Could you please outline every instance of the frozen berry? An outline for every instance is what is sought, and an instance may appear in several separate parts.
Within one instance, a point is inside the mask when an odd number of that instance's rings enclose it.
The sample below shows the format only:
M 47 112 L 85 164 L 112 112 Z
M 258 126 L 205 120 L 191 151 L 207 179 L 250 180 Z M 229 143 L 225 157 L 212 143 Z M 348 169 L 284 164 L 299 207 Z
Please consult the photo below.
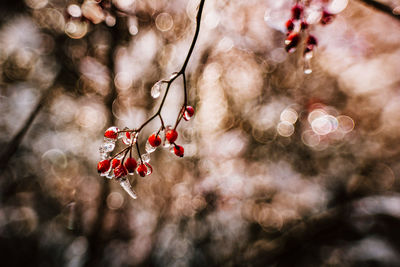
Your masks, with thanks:
M 112 167 L 113 169 L 120 165 L 120 160 L 119 159 L 115 159 L 115 157 L 112 161 Z
M 286 21 L 285 25 L 288 32 L 294 31 L 293 30 L 295 25 L 294 26 L 293 19 L 288 19 L 290 20 Z
M 182 146 L 176 145 L 174 147 L 174 151 L 175 155 L 180 156 L 178 157 L 183 157 L 184 155 L 184 148 Z
M 111 162 L 110 164 L 110 160 L 106 160 L 108 159 L 104 160 L 103 160 L 99 162 L 98 163 L 97 167 L 98 173 L 103 173 L 107 172 L 110 168 Z
M 178 136 L 178 134 L 176 130 L 172 129 L 171 129 L 167 131 L 165 135 L 165 136 L 169 143 L 171 143 L 175 142 Z
M 127 158 L 125 162 L 125 166 L 129 174 L 130 172 L 130 174 L 134 173 L 135 170 L 137 166 L 137 163 L 135 159 L 130 157 L 128 158 Z
M 308 23 L 307 22 L 303 20 L 302 22 L 301 20 L 300 26 L 301 30 L 306 30 L 308 27 Z
M 190 119 L 194 114 L 194 108 L 191 106 L 186 106 L 186 108 L 184 112 L 183 118 L 185 119 L 183 120 L 189 121 Z
M 127 175 L 127 169 L 122 165 L 118 165 L 114 170 L 114 174 L 116 179 L 124 177 Z
M 295 49 L 299 42 L 300 38 L 299 34 L 295 33 L 292 33 L 287 37 L 285 41 L 286 47 L 286 51 L 290 53 L 295 51 Z
M 162 141 L 161 140 L 160 136 L 158 134 L 156 135 L 157 134 L 152 134 L 148 139 L 149 144 L 153 147 L 156 147 L 160 145 Z
M 141 164 L 137 167 L 136 171 L 141 177 L 145 177 L 147 174 L 147 169 L 146 165 L 142 163 L 143 164 Z
M 322 13 L 322 14 L 321 18 L 320 23 L 324 25 L 328 24 L 333 21 L 334 15 L 330 13 L 325 10 Z
M 104 137 L 111 139 L 117 139 L 118 137 L 118 128 L 116 127 L 111 127 L 107 129 L 104 134 Z
M 303 11 L 303 7 L 297 4 L 293 6 L 291 10 L 292 14 L 292 18 L 296 20 L 299 20 L 301 16 Z

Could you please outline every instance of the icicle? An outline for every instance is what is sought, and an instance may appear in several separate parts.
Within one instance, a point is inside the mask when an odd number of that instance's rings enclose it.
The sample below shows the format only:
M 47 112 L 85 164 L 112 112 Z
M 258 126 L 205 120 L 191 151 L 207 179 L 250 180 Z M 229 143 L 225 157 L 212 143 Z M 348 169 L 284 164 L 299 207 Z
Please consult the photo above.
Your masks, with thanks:
M 119 181 L 119 182 L 121 186 L 133 199 L 137 199 L 137 195 L 135 191 L 133 190 L 131 185 L 128 179 L 124 178 Z

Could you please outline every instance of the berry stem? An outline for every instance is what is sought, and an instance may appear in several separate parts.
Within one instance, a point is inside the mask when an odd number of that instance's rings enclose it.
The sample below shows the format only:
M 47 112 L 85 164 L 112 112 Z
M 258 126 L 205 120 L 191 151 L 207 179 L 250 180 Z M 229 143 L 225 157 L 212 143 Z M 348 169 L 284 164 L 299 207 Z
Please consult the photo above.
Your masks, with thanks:
M 140 126 L 137 130 L 137 132 L 139 132 L 150 122 L 151 122 L 155 117 L 160 116 L 161 121 L 161 111 L 163 107 L 171 85 L 181 74 L 183 78 L 184 88 L 184 95 L 185 97 L 184 102 L 186 107 L 187 99 L 187 93 L 186 80 L 185 71 L 188 63 L 193 51 L 199 35 L 201 18 L 205 1 L 206 0 L 200 0 L 199 6 L 196 18 L 196 27 L 193 39 L 189 49 L 188 53 L 182 66 L 179 72 L 175 75 L 169 80 L 164 80 L 163 82 L 167 83 L 167 87 L 161 102 L 159 108 L 156 113 L 152 116 Z M 178 119 L 180 115 L 179 113 L 178 117 Z M 163 120 L 162 123 L 163 125 Z
M 139 142 L 136 142 L 136 146 L 139 158 L 142 163 L 142 160 L 140 150 L 138 143 Z

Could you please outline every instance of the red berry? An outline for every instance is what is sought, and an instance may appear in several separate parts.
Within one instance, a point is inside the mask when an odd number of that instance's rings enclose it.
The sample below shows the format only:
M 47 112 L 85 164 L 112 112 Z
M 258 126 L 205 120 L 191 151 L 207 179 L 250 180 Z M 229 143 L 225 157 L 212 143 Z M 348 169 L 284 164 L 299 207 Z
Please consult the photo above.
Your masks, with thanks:
M 184 120 L 189 121 L 190 119 L 194 114 L 194 108 L 191 106 L 186 106 L 186 108 L 185 108 L 183 116 Z
M 115 159 L 115 157 L 112 161 L 112 167 L 113 169 L 120 165 L 120 160 L 119 159 Z
M 105 159 L 107 160 L 103 160 L 99 162 L 98 163 L 97 167 L 98 173 L 104 173 L 110 169 L 110 160 L 109 160 Z
M 293 31 L 294 27 L 293 19 L 288 19 L 290 20 L 286 21 L 285 25 L 288 32 L 289 32 Z
M 318 43 L 317 39 L 313 35 L 309 35 L 307 39 L 307 45 L 317 45 Z
M 128 172 L 129 173 L 133 174 L 137 166 L 137 163 L 135 159 L 130 157 L 128 158 L 127 158 L 125 162 L 125 166 Z
M 300 25 L 301 30 L 306 30 L 308 27 L 308 23 L 307 22 L 303 20 Z
M 167 131 L 165 135 L 166 139 L 170 142 L 168 143 L 172 143 L 175 142 L 178 136 L 178 134 L 176 130 L 172 129 L 171 129 Z
M 157 134 L 152 134 L 148 139 L 149 144 L 153 147 L 156 147 L 160 145 L 161 143 L 161 139 L 159 135 L 158 134 L 156 135 Z
M 118 128 L 116 127 L 111 127 L 107 129 L 104 134 L 104 137 L 111 139 L 117 139 L 118 135 Z
M 294 52 L 297 45 L 298 45 L 300 38 L 299 34 L 297 33 L 292 33 L 287 37 L 285 41 L 286 47 L 285 47 L 287 52 Z
M 143 164 L 141 164 L 137 167 L 136 171 L 141 177 L 145 177 L 147 173 L 147 169 L 146 165 L 142 163 Z
M 313 35 L 309 35 L 307 39 L 305 48 L 304 52 L 305 54 L 313 50 L 315 45 L 316 47 L 318 43 L 318 42 L 316 38 Z
M 320 22 L 320 23 L 324 25 L 328 24 L 333 21 L 334 15 L 330 13 L 325 10 L 322 12 L 322 16 Z
M 191 118 L 194 114 L 194 112 L 195 112 L 193 107 L 191 106 L 187 106 L 186 109 L 186 111 Z
M 121 178 L 127 175 L 127 169 L 122 165 L 118 165 L 114 170 L 114 174 L 116 179 Z
M 301 16 L 303 11 L 303 7 L 297 4 L 293 6 L 291 10 L 292 14 L 292 18 L 296 20 L 300 19 Z
M 183 157 L 184 155 L 184 148 L 182 146 L 176 145 L 174 147 L 174 151 L 175 155 L 180 156 L 178 157 Z

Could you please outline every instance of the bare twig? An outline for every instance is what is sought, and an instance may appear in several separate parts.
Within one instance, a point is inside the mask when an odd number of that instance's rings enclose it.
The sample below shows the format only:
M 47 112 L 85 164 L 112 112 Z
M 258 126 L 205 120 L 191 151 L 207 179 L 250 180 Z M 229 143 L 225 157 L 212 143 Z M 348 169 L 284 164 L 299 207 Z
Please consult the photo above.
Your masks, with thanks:
M 385 13 L 397 19 L 400 19 L 400 15 L 393 13 L 393 8 L 382 3 L 377 1 L 371 0 L 358 0 L 361 2 L 375 9 Z

